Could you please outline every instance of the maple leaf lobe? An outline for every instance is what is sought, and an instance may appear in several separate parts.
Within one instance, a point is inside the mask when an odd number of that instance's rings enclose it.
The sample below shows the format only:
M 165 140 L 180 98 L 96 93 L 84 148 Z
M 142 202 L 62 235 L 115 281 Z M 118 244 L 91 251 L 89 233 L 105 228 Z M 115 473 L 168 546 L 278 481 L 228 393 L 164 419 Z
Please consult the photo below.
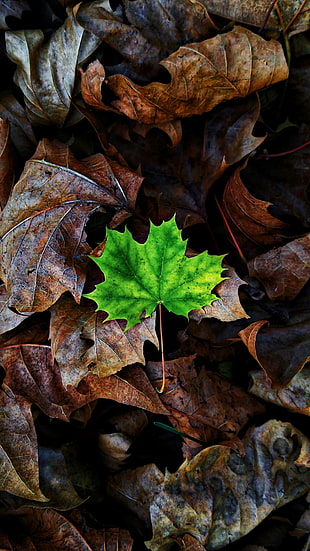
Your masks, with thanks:
M 158 226 L 150 223 L 150 232 L 147 240 L 143 245 L 135 241 L 126 227 L 124 234 L 107 229 L 107 240 L 104 252 L 101 257 L 91 257 L 105 275 L 105 281 L 96 286 L 94 291 L 84 296 L 93 300 L 97 303 L 97 310 L 104 310 L 109 314 L 106 320 L 125 319 L 127 323 L 126 330 L 141 322 L 141 316 L 149 317 L 159 304 L 163 304 L 170 312 L 187 317 L 190 310 L 199 309 L 219 298 L 210 291 L 225 278 L 221 276 L 223 270 L 222 261 L 225 255 L 209 255 L 206 251 L 194 257 L 189 258 L 185 256 L 186 242 L 182 240 L 181 234 L 174 217 Z

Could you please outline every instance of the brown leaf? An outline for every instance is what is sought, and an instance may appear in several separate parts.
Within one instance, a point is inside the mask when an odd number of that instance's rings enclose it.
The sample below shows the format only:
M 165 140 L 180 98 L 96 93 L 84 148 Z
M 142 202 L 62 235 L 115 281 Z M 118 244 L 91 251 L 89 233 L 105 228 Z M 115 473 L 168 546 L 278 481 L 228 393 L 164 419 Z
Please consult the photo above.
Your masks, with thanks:
M 212 13 L 230 19 L 259 27 L 262 25 L 268 10 L 271 4 L 270 0 L 261 0 L 258 2 L 249 2 L 246 0 L 230 1 L 232 0 L 203 0 L 203 4 L 207 4 L 208 10 Z M 302 5 L 302 0 L 281 0 L 277 3 L 283 20 L 284 28 L 289 30 L 291 34 L 307 30 L 310 26 L 308 6 L 308 0 L 307 0 L 301 11 L 295 19 L 295 16 Z M 270 15 L 267 20 L 265 28 L 282 30 L 282 26 L 276 7 L 273 7 Z
M 11 147 L 11 143 L 9 137 L 9 132 L 10 128 L 9 124 L 6 120 L 0 119 L 0 212 L 4 208 L 12 188 L 13 184 L 14 174 L 13 161 Z
M 24 498 L 45 502 L 49 499 L 44 496 L 40 489 L 39 481 L 38 455 L 36 434 L 31 411 L 31 404 L 28 399 L 20 396 L 15 396 L 8 386 L 4 385 L 0 391 L 0 414 L 1 420 L 0 443 L 0 487 L 1 491 L 5 491 Z
M 190 436 L 210 444 L 216 440 L 234 437 L 253 415 L 261 413 L 264 409 L 258 401 L 253 401 L 245 391 L 229 382 L 218 374 L 202 368 L 198 374 L 195 368 L 195 355 L 185 358 L 180 358 L 165 362 L 166 380 L 165 390 L 160 396 L 163 403 L 170 412 L 169 418 L 174 427 Z M 146 371 L 154 387 L 160 386 L 162 365 L 158 362 L 148 362 Z M 191 458 L 204 446 L 187 438 L 183 445 L 183 451 L 186 458 Z
M 119 321 L 103 322 L 107 315 L 101 311 L 95 312 L 96 306 L 93 301 L 83 300 L 79 306 L 68 296 L 64 296 L 51 309 L 51 317 L 50 336 L 53 355 L 60 368 L 64 385 L 77 385 L 84 376 L 92 373 L 101 377 L 107 377 L 119 371 L 125 366 L 136 363 L 145 363 L 143 351 L 144 344 L 147 340 L 158 346 L 154 317 L 147 318 L 128 331 L 124 332 L 124 324 Z
M 259 200 L 251 194 L 243 183 L 241 178 L 240 173 L 247 165 L 247 160 L 243 165 L 237 168 L 229 179 L 224 189 L 223 200 L 223 210 L 229 226 L 244 254 L 253 256 L 260 251 L 262 247 L 274 246 L 283 242 L 283 234 L 288 225 L 270 214 L 267 209 L 271 206 L 271 203 Z
M 272 387 L 268 378 L 262 370 L 251 372 L 251 384 L 248 391 L 263 399 L 294 412 L 306 415 L 310 415 L 310 371 L 309 367 L 305 366 L 302 371 L 296 374 L 291 380 L 289 384 L 286 388 L 277 390 Z
M 102 102 L 102 97 L 101 88 L 103 83 L 105 79 L 105 70 L 103 66 L 98 59 L 89 64 L 85 72 L 80 68 L 81 78 L 81 91 L 83 99 L 85 103 L 96 109 L 112 111 L 117 112 L 117 110 L 107 106 Z
M 20 88 L 23 94 L 26 107 L 26 112 L 30 122 L 35 125 L 63 125 L 68 115 L 71 104 L 76 72 L 76 65 L 83 62 L 96 48 L 100 44 L 100 40 L 93 35 L 88 35 L 85 40 L 85 31 L 76 21 L 71 11 L 62 26 L 53 33 L 47 42 L 42 31 L 37 29 L 13 31 L 6 32 L 6 47 L 9 58 L 18 65 L 14 77 L 15 82 Z
M 177 2 L 169 0 L 163 0 L 159 3 L 151 0 L 144 1 L 136 0 L 134 2 L 125 0 L 121 9 L 112 11 L 104 0 L 100 0 L 84 5 L 80 5 L 76 13 L 77 20 L 85 29 L 94 34 L 118 52 L 123 58 L 115 67 L 112 62 L 108 70 L 125 74 L 130 77 L 145 81 L 158 73 L 158 61 L 168 55 L 184 43 L 202 40 L 214 33 L 216 27 L 210 18 L 205 7 L 199 2 L 195 0 L 181 0 Z
M 212 109 L 222 101 L 245 96 L 286 78 L 289 74 L 280 43 L 273 41 L 265 42 L 261 37 L 242 27 L 237 26 L 233 30 L 202 42 L 188 45 L 180 48 L 161 63 L 171 74 L 171 83 L 165 84 L 156 82 L 143 86 L 136 85 L 123 75 L 113 75 L 107 78 L 108 87 L 121 99 L 113 102 L 113 106 L 129 117 L 143 123 L 164 122 L 178 118 L 203 113 Z
M 98 438 L 98 443 L 99 449 L 101 453 L 104 465 L 108 469 L 112 472 L 116 472 L 122 469 L 126 461 L 130 456 L 129 449 L 132 443 L 132 439 L 125 435 L 121 433 L 113 433 L 105 434 L 101 433 Z
M 210 305 L 205 307 L 201 310 L 194 310 L 191 312 L 189 317 L 199 323 L 202 319 L 209 318 L 216 318 L 224 322 L 236 321 L 241 318 L 248 318 L 250 317 L 243 308 L 240 302 L 238 290 L 241 285 L 246 284 L 246 282 L 240 279 L 233 268 L 226 266 L 225 272 L 223 272 L 223 276 L 228 278 L 215 287 L 214 291 L 220 300 L 216 300 Z
M 25 320 L 31 313 L 22 315 L 12 311 L 8 306 L 9 300 L 9 296 L 3 284 L 0 284 L 0 334 L 6 333 L 8 331 L 12 330 Z
M 39 145 L 34 157 L 26 163 L 25 169 L 19 181 L 15 186 L 2 216 L 0 251 L 2 256 L 1 276 L 10 295 L 9 305 L 22 312 L 44 311 L 55 302 L 65 290 L 70 290 L 76 301 L 80 300 L 85 278 L 85 273 L 87 260 L 86 256 L 90 249 L 86 241 L 84 226 L 91 213 L 103 205 L 116 208 L 116 214 L 113 221 L 115 225 L 125 219 L 133 207 L 142 179 L 122 167 L 113 161 L 109 163 L 105 157 L 100 154 L 89 157 L 83 161 L 77 161 L 68 148 L 59 142 L 52 144 L 44 139 Z
M 160 492 L 151 503 L 150 510 L 153 532 L 153 539 L 145 544 L 153 551 L 159 551 L 173 543 L 174 539 L 188 533 L 197 538 L 200 543 L 208 549 L 219 549 L 245 535 L 264 519 L 273 510 L 305 493 L 309 487 L 310 477 L 309 461 L 310 441 L 289 423 L 270 420 L 262 426 L 249 431 L 243 441 L 246 454 L 241 456 L 233 450 L 221 445 L 212 446 L 202 451 L 189 462 L 184 462 L 175 474 L 167 473 Z
M 299 293 L 308 281 L 310 276 L 310 233 L 305 236 L 294 240 L 281 247 L 272 250 L 266 253 L 253 258 L 248 264 L 249 273 L 251 277 L 256 277 L 263 285 L 270 300 L 293 300 Z

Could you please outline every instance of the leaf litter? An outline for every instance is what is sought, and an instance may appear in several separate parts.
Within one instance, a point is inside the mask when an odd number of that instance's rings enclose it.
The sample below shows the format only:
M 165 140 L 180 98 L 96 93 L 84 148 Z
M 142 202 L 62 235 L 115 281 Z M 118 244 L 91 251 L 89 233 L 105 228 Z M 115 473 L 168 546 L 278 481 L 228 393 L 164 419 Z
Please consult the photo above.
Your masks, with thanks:
M 309 177 L 308 72 L 310 13 L 308 0 L 250 2 L 122 0 L 19 2 L 7 0 L 1 14 L 1 60 L 5 77 L 0 96 L 0 272 L 1 276 L 0 343 L 0 548 L 15 551 L 33 549 L 134 550 L 207 549 L 280 549 L 284 540 L 300 551 L 307 546 L 307 530 L 299 531 L 308 510 L 310 432 L 305 422 L 310 410 L 309 369 Z M 286 527 L 281 538 L 276 527 L 280 517 Z

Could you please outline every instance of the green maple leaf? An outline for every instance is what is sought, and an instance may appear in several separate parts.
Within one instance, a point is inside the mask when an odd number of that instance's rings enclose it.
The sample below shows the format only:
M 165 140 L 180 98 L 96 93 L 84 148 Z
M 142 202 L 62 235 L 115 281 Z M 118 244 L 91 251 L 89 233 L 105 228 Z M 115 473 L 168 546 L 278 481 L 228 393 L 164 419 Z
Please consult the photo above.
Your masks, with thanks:
M 162 304 L 170 311 L 176 314 L 188 317 L 190 310 L 202 308 L 219 298 L 210 291 L 224 278 L 220 276 L 223 270 L 222 262 L 223 256 L 209 255 L 206 251 L 192 258 L 185 257 L 186 241 L 182 241 L 181 232 L 177 227 L 174 218 L 157 226 L 151 223 L 148 239 L 143 245 L 133 239 L 131 234 L 126 228 L 124 233 L 107 229 L 107 239 L 104 251 L 101 257 L 91 257 L 105 275 L 105 281 L 97 285 L 94 291 L 84 296 L 93 300 L 97 303 L 97 310 L 103 310 L 109 314 L 106 320 L 127 319 L 126 331 L 140 322 L 142 315 L 146 317 L 150 316 L 158 305 Z

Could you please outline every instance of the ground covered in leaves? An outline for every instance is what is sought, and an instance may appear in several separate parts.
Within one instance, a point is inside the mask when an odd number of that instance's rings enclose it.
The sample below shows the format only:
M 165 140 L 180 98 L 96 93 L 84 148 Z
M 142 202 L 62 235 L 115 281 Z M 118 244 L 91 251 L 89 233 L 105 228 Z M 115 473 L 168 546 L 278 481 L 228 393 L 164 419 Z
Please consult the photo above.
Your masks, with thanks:
M 310 363 L 310 236 L 309 163 L 310 0 L 199 0 L 101 0 L 76 2 L 67 0 L 6 0 L 0 5 L 0 58 L 2 73 L 0 96 L 0 294 L 0 551 L 108 551 L 179 550 L 278 551 L 289 545 L 297 551 L 310 549 L 309 487 L 310 483 Z M 116 247 L 121 235 L 145 244 L 150 230 L 174 219 L 181 233 L 187 257 L 182 264 L 197 266 L 192 275 L 202 288 L 210 275 L 201 260 L 211 254 L 223 259 L 222 281 L 209 290 L 217 299 L 193 310 L 182 301 L 181 316 L 169 311 L 170 291 L 166 293 L 166 309 L 160 310 L 165 354 L 165 384 L 159 348 L 161 328 L 158 311 L 131 314 L 132 303 L 123 318 L 108 316 L 108 301 L 129 300 L 124 257 Z M 101 311 L 88 296 L 104 282 L 106 234 L 115 236 L 116 249 L 109 253 L 116 275 L 108 300 L 101 297 Z M 140 254 L 137 266 L 152 297 L 153 271 L 150 257 Z M 171 284 L 168 261 L 164 284 Z

